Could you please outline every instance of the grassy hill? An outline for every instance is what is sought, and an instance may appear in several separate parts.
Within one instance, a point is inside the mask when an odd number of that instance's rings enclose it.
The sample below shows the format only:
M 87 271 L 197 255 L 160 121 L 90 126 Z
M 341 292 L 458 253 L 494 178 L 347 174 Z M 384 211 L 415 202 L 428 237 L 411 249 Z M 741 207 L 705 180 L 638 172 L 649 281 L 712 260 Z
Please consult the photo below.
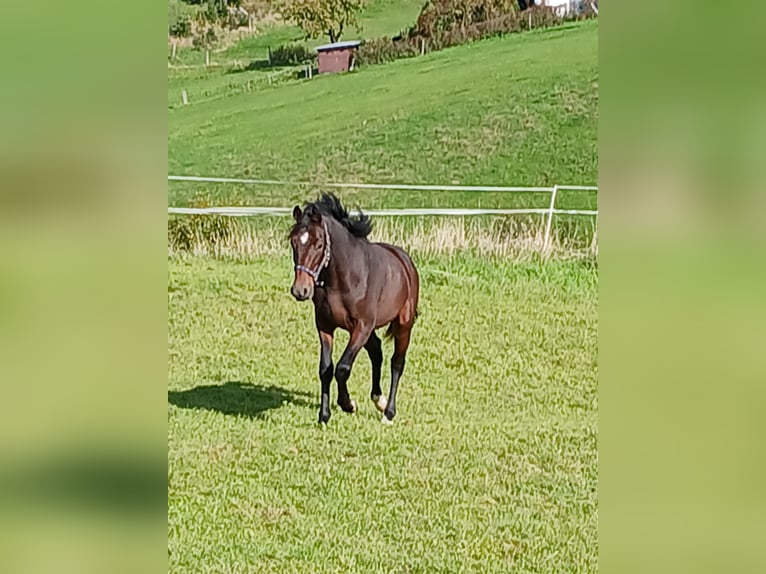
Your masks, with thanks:
M 360 69 L 352 74 L 322 77 L 246 92 L 224 86 L 210 98 L 198 100 L 193 76 L 170 80 L 172 89 L 188 89 L 190 104 L 169 109 L 168 163 L 170 173 L 302 180 L 513 185 L 592 184 L 597 180 L 597 110 L 598 106 L 597 21 L 491 39 L 385 65 Z M 253 187 L 173 183 L 169 189 L 169 204 L 182 206 L 201 196 L 214 203 L 242 203 L 280 206 L 305 199 L 305 190 L 278 190 Z M 530 201 L 499 195 L 363 193 L 344 193 L 351 202 L 364 198 L 364 206 L 507 205 L 509 201 Z M 596 198 L 563 197 L 561 205 L 593 206 Z

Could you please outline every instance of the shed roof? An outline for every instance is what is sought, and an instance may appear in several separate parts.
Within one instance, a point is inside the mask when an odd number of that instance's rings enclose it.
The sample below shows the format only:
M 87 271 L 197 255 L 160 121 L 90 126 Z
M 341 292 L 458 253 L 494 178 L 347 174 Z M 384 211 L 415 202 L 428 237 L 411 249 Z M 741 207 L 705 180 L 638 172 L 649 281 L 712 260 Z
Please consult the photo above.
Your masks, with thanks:
M 351 41 L 338 42 L 324 45 L 316 47 L 316 52 L 332 50 L 335 49 L 340 49 L 359 46 L 362 42 L 359 40 L 353 40 Z

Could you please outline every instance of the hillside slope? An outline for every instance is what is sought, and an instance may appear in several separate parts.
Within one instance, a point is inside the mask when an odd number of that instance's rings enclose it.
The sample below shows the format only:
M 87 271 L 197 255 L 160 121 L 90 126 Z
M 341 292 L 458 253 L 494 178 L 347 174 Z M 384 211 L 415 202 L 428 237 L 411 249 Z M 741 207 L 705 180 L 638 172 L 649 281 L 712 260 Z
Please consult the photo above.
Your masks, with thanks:
M 168 164 L 170 173 L 303 180 L 513 185 L 594 184 L 597 178 L 597 112 L 598 104 L 597 21 L 492 39 L 394 63 L 361 69 L 349 75 L 328 76 L 169 110 Z M 267 194 L 251 187 L 207 186 L 204 194 L 213 199 L 251 201 L 255 194 Z M 169 204 L 182 205 L 200 193 L 199 185 L 173 184 L 169 192 Z

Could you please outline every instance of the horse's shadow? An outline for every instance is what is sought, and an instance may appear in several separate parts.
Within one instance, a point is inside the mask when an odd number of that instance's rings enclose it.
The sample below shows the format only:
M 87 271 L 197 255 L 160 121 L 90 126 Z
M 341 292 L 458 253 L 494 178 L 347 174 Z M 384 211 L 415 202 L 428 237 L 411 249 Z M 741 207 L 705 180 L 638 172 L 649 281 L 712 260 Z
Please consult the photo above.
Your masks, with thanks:
M 304 392 L 296 392 L 275 386 L 265 386 L 242 382 L 228 382 L 218 385 L 205 385 L 182 391 L 168 391 L 168 402 L 178 407 L 188 409 L 201 409 L 219 412 L 223 414 L 243 416 L 254 418 L 262 417 L 268 411 L 282 407 L 286 403 L 295 404 L 301 406 L 310 406 L 314 404 L 306 398 L 312 394 Z

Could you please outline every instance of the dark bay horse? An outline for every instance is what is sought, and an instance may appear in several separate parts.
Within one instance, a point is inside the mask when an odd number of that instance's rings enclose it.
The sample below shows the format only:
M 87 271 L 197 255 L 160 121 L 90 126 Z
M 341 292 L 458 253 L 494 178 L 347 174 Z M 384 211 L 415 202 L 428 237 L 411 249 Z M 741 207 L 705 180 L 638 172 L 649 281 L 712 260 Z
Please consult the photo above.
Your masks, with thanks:
M 293 253 L 295 275 L 291 293 L 298 301 L 313 300 L 316 326 L 321 344 L 319 375 L 321 383 L 320 423 L 326 423 L 330 417 L 330 385 L 334 375 L 338 388 L 338 404 L 344 412 L 354 413 L 357 405 L 350 397 L 347 386 L 353 363 L 360 350 L 364 347 L 372 363 L 371 398 L 378 410 L 384 413 L 383 422 L 391 422 L 396 413 L 396 396 L 398 383 L 403 371 L 412 328 L 416 318 L 419 294 L 419 275 L 410 257 L 399 247 L 382 243 L 373 243 L 367 239 L 372 227 L 368 216 L 361 214 L 353 219 L 334 194 L 322 193 L 318 201 L 307 204 L 303 210 L 297 205 L 292 212 L 296 222 L 289 235 Z M 380 382 L 383 357 L 380 339 L 374 330 L 388 324 L 387 336 L 393 336 L 395 349 L 391 361 L 391 383 L 388 399 L 382 396 Z M 334 332 L 338 327 L 350 332 L 350 340 L 334 370 L 332 359 Z

